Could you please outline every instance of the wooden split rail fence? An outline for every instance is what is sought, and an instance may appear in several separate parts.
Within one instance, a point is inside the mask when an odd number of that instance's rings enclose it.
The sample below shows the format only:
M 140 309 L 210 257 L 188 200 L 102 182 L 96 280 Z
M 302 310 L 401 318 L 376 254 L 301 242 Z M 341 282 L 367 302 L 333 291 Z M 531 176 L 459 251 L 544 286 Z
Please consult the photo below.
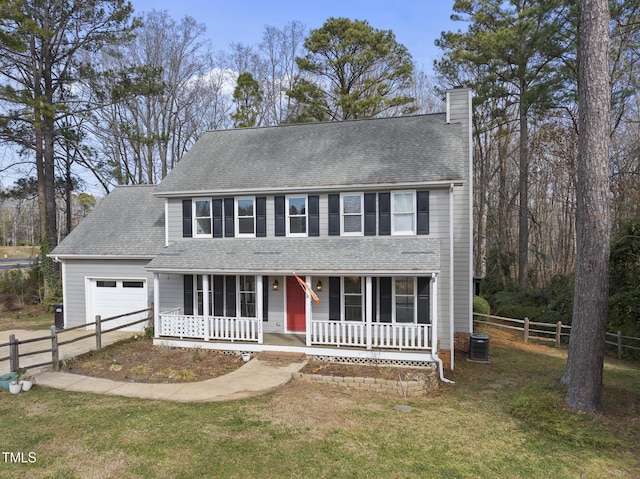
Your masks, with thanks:
M 38 367 L 51 366 L 58 372 L 60 363 L 60 347 L 67 345 L 89 338 L 95 337 L 95 350 L 102 350 L 102 339 L 103 335 L 142 323 L 153 320 L 153 307 L 124 314 L 103 319 L 99 315 L 95 317 L 94 329 L 88 330 L 86 334 L 65 339 L 65 333 L 76 330 L 85 329 L 93 325 L 85 324 L 58 331 L 55 326 L 51 326 L 49 334 L 32 338 L 19 340 L 13 333 L 9 337 L 9 342 L 0 344 L 0 352 L 8 347 L 9 355 L 0 358 L 0 365 L 5 365 L 9 361 L 9 371 L 16 371 L 20 368 L 26 366 L 21 365 L 21 358 L 36 357 L 35 362 L 31 361 L 26 365 L 29 369 Z M 107 323 L 130 316 L 143 314 L 147 313 L 144 318 L 122 323 L 110 328 Z M 33 348 L 20 348 L 23 346 L 37 343 L 44 343 L 41 349 L 33 350 Z M 0 371 L 5 370 L 3 366 Z
M 526 345 L 530 340 L 552 342 L 557 349 L 564 343 L 568 343 L 571 330 L 571 325 L 564 325 L 560 320 L 556 323 L 547 323 L 530 321 L 526 316 L 523 320 L 483 314 L 478 313 L 474 313 L 474 323 L 488 325 L 500 328 L 522 331 L 523 340 Z M 623 358 L 625 350 L 634 351 L 640 351 L 640 338 L 624 336 L 620 330 L 616 333 L 606 333 L 606 337 L 605 344 L 612 347 L 616 351 L 618 358 Z

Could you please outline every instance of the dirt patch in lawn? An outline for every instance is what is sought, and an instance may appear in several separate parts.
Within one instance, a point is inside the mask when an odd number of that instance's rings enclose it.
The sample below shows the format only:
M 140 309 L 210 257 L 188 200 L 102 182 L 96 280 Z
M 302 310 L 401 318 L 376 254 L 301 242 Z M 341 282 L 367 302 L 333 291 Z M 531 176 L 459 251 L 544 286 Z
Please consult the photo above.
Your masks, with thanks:
M 116 343 L 104 348 L 100 351 L 94 351 L 63 362 L 62 367 L 63 371 L 89 376 L 109 379 L 117 381 L 151 383 L 174 383 L 200 381 L 217 377 L 233 372 L 244 364 L 240 355 L 230 354 L 198 348 L 175 348 L 163 346 L 154 346 L 151 339 L 140 337 Z
M 154 346 L 151 339 L 139 336 L 138 338 L 119 342 L 108 346 L 99 351 L 93 351 L 71 359 L 63 361 L 61 369 L 67 372 L 119 381 L 149 383 L 171 383 L 201 381 L 228 374 L 245 364 L 240 355 L 233 353 L 227 353 L 199 348 L 178 348 L 163 346 Z M 394 380 L 414 380 L 432 372 L 429 368 L 411 368 L 358 364 L 346 364 L 310 359 L 300 372 L 308 374 L 317 374 L 327 376 L 352 377 L 369 377 Z

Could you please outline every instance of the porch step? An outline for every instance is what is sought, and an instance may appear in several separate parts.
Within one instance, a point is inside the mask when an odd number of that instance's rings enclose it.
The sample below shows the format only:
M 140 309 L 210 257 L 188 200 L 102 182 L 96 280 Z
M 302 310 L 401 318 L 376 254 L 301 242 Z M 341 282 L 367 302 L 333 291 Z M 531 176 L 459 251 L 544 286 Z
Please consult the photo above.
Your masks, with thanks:
M 276 361 L 297 362 L 301 362 L 306 359 L 306 355 L 303 353 L 290 352 L 272 351 L 263 351 L 256 355 L 257 359 L 267 361 Z

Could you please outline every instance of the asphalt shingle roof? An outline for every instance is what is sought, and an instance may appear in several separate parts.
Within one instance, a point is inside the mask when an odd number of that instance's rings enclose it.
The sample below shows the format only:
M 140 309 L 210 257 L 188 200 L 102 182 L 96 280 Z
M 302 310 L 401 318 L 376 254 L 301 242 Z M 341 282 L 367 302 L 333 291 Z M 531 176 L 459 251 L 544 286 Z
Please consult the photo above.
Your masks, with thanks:
M 153 195 L 154 186 L 120 186 L 111 191 L 97 206 L 52 252 L 51 256 L 61 256 L 74 255 L 85 256 L 116 255 L 150 257 L 156 254 L 165 244 L 164 215 L 164 200 Z
M 363 273 L 376 272 L 394 274 L 410 273 L 415 274 L 436 272 L 440 270 L 440 248 L 438 239 L 419 237 L 357 237 L 263 238 L 227 238 L 212 240 L 200 240 L 182 241 L 162 249 L 146 268 L 152 271 L 206 272 L 235 273 L 271 273 L 275 274 L 308 273 Z
M 443 114 L 388 118 L 215 131 L 205 132 L 157 188 L 155 194 L 161 196 L 178 196 L 195 192 L 204 194 L 272 189 L 327 187 L 342 185 L 368 185 L 464 179 L 464 162 L 459 124 L 447 124 Z

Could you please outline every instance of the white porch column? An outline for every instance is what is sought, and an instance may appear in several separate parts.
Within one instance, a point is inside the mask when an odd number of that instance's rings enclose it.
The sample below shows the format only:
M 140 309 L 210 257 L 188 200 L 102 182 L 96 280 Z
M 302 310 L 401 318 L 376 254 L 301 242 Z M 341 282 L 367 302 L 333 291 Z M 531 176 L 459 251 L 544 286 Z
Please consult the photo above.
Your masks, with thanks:
M 438 337 L 438 297 L 437 293 L 438 289 L 437 284 L 438 274 L 434 273 L 432 276 L 431 285 L 430 298 L 431 296 L 431 314 L 432 342 L 431 346 L 432 350 L 432 353 L 437 353 Z
M 203 284 L 203 305 L 204 327 L 204 340 L 208 341 L 210 337 L 210 332 L 209 307 L 209 288 L 210 290 L 209 281 L 209 275 L 204 273 L 202 282 Z
M 306 336 L 306 346 L 311 346 L 311 330 L 312 308 L 312 300 L 311 295 L 305 292 L 305 318 L 306 324 L 305 328 Z M 307 285 L 311 290 L 312 287 L 312 276 L 305 276 L 305 281 Z
M 365 276 L 365 314 L 366 342 L 366 349 L 371 351 L 373 342 L 372 333 L 373 311 L 373 293 L 372 276 Z
M 263 295 L 264 291 L 263 286 L 263 275 L 256 275 L 256 293 L 255 291 L 256 298 L 256 315 L 258 322 L 258 332 L 258 343 L 263 345 Z
M 160 291 L 159 273 L 153 273 L 153 302 L 154 324 L 154 337 L 159 337 L 160 331 L 160 295 Z

